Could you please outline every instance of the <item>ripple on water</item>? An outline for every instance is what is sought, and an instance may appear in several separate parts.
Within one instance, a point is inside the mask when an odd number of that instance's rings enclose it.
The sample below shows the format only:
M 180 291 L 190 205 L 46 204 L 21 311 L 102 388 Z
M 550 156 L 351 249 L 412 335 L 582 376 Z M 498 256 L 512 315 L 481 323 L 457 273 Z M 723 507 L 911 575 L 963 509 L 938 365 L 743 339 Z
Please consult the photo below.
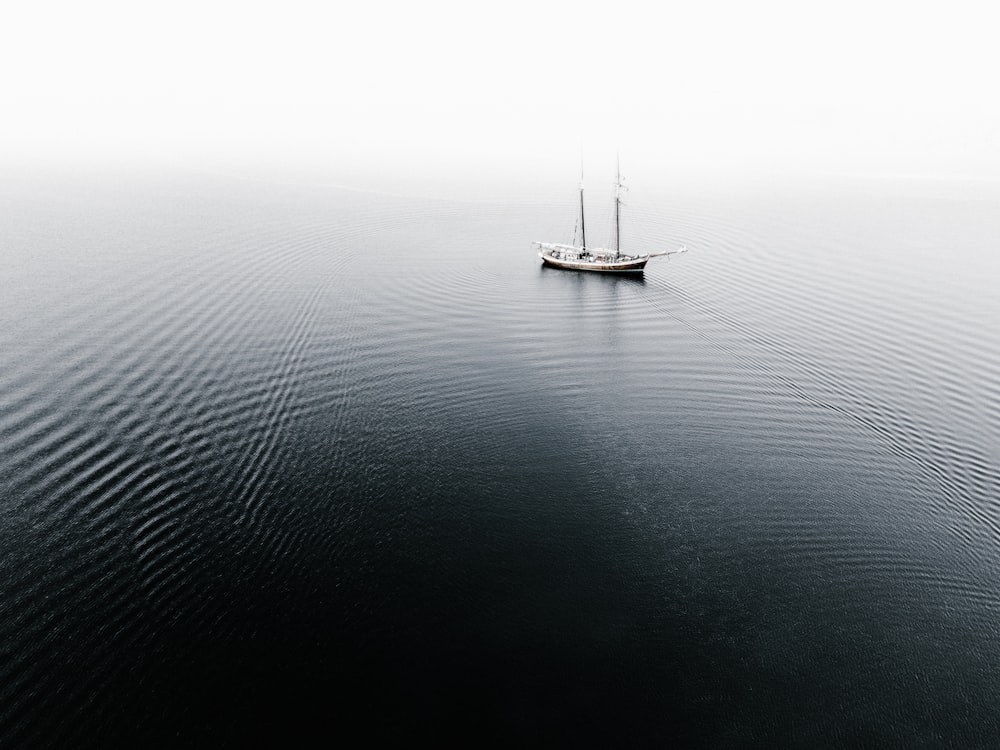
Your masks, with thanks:
M 767 627 L 793 639 L 805 632 L 789 617 L 799 611 L 836 654 L 860 650 L 846 668 L 856 682 L 879 647 L 865 623 L 876 622 L 899 641 L 879 672 L 886 681 L 936 663 L 922 644 L 939 638 L 955 663 L 976 668 L 959 646 L 971 637 L 986 659 L 996 650 L 985 637 L 995 608 L 1000 378 L 992 306 L 971 299 L 991 294 L 979 251 L 996 224 L 989 211 L 935 204 L 908 224 L 858 199 L 829 204 L 827 195 L 689 200 L 637 209 L 631 217 L 629 242 L 655 249 L 686 243 L 688 255 L 652 261 L 642 279 L 569 273 L 541 267 L 528 243 L 559 227 L 559 212 L 549 206 L 434 201 L 322 191 L 293 198 L 246 193 L 197 205 L 164 189 L 155 199 L 118 197 L 90 217 L 37 209 L 47 221 L 13 236 L 23 291 L 0 302 L 0 344 L 10 357 L 0 375 L 0 478 L 9 562 L 2 565 L 4 680 L 0 736 L 21 745 L 84 741 L 117 713 L 100 691 L 153 684 L 136 699 L 151 716 L 157 689 L 169 698 L 190 685 L 142 654 L 185 659 L 207 643 L 225 651 L 260 637 L 298 649 L 339 637 L 353 649 L 371 646 L 357 633 L 454 635 L 471 654 L 495 647 L 471 612 L 488 604 L 516 656 L 518 633 L 545 641 L 531 613 L 595 624 L 580 646 L 601 651 L 597 635 L 622 631 L 718 634 L 711 603 L 729 602 L 727 642 L 754 642 L 762 673 L 784 664 Z M 633 570 L 599 607 L 590 600 L 613 570 Z M 933 251 L 948 237 L 953 271 L 943 285 Z M 663 667 L 669 653 L 651 640 L 642 661 Z M 803 645 L 796 657 L 818 673 L 826 662 Z M 771 609 L 762 615 L 746 597 L 761 590 Z M 45 718 L 82 714 L 93 716 L 79 725 Z M 965 245 L 951 231 L 961 219 Z M 701 571 L 675 581 L 674 570 Z

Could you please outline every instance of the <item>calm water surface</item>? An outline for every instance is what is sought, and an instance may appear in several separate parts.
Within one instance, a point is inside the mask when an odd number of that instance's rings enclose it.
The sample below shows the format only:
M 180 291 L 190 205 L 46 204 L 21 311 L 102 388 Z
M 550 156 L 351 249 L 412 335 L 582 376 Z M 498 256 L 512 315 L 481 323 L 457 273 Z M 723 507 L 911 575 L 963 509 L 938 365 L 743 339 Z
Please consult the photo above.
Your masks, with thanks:
M 206 179 L 93 180 L 9 179 L 0 189 L 0 741 L 2 747 L 241 746 L 254 739 L 452 740 L 475 745 L 755 747 L 994 747 L 1000 732 L 1000 280 L 1000 187 L 985 185 L 832 180 L 745 189 L 649 192 L 627 208 L 624 243 L 654 249 L 688 244 L 688 255 L 652 261 L 642 280 L 542 269 L 528 243 L 568 239 L 575 200 L 455 201 Z M 608 231 L 598 211 L 589 231 Z

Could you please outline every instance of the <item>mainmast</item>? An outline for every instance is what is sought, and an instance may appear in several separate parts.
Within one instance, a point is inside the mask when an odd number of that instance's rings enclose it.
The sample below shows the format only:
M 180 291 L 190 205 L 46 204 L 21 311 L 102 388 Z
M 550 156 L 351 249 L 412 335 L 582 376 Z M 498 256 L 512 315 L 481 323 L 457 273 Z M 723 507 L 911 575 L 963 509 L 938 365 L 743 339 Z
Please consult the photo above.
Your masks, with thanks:
M 616 154 L 616 172 L 615 195 L 615 249 L 616 257 L 620 256 L 620 207 L 621 203 L 620 198 L 621 183 L 620 164 Z
M 581 159 L 580 201 L 580 215 L 581 237 L 581 248 L 586 251 L 585 223 L 584 214 L 584 194 L 583 171 L 583 165 Z

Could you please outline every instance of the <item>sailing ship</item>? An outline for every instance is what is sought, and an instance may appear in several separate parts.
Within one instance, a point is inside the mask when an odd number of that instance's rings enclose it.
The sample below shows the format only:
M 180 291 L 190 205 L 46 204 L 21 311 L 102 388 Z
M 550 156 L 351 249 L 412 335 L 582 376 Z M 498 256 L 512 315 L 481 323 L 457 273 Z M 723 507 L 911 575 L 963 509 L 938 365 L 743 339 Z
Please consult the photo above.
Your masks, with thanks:
M 573 244 L 563 244 L 540 242 L 533 243 L 539 250 L 539 255 L 544 265 L 565 269 L 617 273 L 641 274 L 650 258 L 686 252 L 687 248 L 683 246 L 677 249 L 648 253 L 625 253 L 620 250 L 620 236 L 621 193 L 624 188 L 619 168 L 616 173 L 614 211 L 614 248 L 592 248 L 587 245 L 585 229 L 584 190 L 582 168 L 579 192 L 580 196 L 580 212 L 578 225 L 580 230 L 580 245 L 576 244 L 576 230 L 574 229 Z

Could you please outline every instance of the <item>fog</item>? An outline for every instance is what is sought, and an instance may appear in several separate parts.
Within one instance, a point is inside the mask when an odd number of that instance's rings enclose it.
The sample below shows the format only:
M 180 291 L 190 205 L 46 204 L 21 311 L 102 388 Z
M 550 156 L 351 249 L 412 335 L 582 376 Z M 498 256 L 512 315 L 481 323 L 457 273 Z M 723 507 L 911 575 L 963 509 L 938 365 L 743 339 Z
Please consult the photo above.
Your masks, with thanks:
M 575 175 L 581 155 L 608 164 L 619 150 L 632 170 L 667 170 L 680 176 L 795 171 L 1000 177 L 1000 101 L 990 85 L 1000 59 L 988 21 L 969 3 L 846 2 L 824 7 L 792 2 L 605 3 L 529 2 L 478 4 L 434 1 L 422 3 L 180 2 L 155 7 L 123 2 L 18 4 L 9 11 L 0 35 L 4 111 L 0 123 L 0 159 L 10 163 L 188 164 L 225 170 L 267 166 L 309 170 L 351 183 L 405 176 Z

